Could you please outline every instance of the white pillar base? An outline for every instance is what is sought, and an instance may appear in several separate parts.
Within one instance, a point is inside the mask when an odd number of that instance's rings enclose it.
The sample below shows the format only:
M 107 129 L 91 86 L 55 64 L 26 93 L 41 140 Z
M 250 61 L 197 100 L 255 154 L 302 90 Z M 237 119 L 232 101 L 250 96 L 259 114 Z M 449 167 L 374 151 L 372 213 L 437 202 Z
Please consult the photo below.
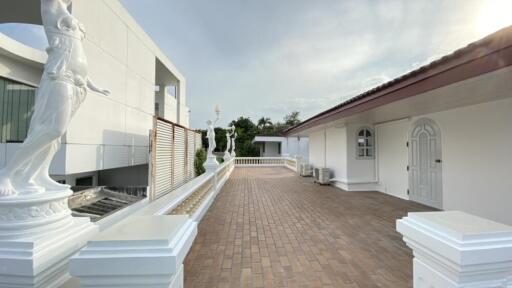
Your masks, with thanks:
M 148 216 L 132 217 L 102 232 L 88 243 L 87 247 L 81 250 L 79 254 L 73 257 L 70 262 L 70 273 L 75 277 L 80 278 L 81 288 L 102 288 L 111 287 L 138 288 L 142 287 L 151 288 L 183 288 L 183 260 L 190 249 L 197 233 L 197 223 L 193 221 L 186 215 L 165 215 L 163 216 Z
M 97 226 L 91 223 L 89 218 L 74 218 L 70 216 L 71 220 L 68 226 L 40 237 L 19 239 L 15 240 L 0 240 L 0 287 L 25 288 L 43 288 L 58 287 L 69 279 L 68 266 L 68 261 L 70 257 L 86 244 L 87 240 L 92 237 L 98 232 Z
M 216 156 L 208 156 L 208 157 L 204 164 L 203 165 L 206 171 L 206 172 L 215 173 L 219 166 L 219 164 L 216 158 Z
M 414 256 L 413 266 L 414 276 L 414 287 L 447 288 L 507 288 L 512 287 L 512 227 L 458 211 L 451 211 L 447 212 L 426 212 L 412 213 L 397 222 L 397 231 L 403 234 L 403 238 L 407 245 L 412 248 Z
M 224 157 L 223 155 L 224 162 L 228 162 L 232 159 L 230 154 L 229 152 L 225 152 Z

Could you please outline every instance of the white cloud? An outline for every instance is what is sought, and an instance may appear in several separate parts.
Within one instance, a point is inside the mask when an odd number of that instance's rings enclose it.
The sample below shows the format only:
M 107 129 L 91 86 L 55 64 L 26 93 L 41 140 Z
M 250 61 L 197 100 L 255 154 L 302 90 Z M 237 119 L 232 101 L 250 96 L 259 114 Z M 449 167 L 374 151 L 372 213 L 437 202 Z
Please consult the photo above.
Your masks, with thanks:
M 357 0 L 340 1 L 336 0 L 311 1 L 307 0 L 262 0 L 256 1 L 210 0 L 183 1 L 155 0 L 154 5 L 148 6 L 137 0 L 123 0 L 129 9 L 178 67 L 187 78 L 188 88 L 188 102 L 192 110 L 192 126 L 202 127 L 206 119 L 212 116 L 212 107 L 218 103 L 223 107 L 225 122 L 242 115 L 255 118 L 263 116 L 278 120 L 290 111 L 299 110 L 305 118 L 403 74 L 418 66 L 475 40 L 477 33 L 473 21 L 481 0 L 391 0 L 387 1 Z M 167 25 L 162 25 L 163 18 Z

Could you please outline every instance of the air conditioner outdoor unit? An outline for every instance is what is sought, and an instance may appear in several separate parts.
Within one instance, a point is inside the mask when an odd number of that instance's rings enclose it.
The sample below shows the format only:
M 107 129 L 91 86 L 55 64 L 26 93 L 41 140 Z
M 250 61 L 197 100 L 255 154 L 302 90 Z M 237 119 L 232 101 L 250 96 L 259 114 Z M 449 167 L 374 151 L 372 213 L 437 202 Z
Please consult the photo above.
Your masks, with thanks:
M 319 168 L 314 168 L 313 172 L 313 176 L 315 180 L 315 182 L 318 181 L 319 177 Z
M 329 185 L 330 183 L 330 169 L 328 168 L 317 168 L 318 172 L 317 173 L 318 177 L 316 178 L 316 182 L 322 185 Z
M 312 170 L 310 165 L 306 163 L 301 163 L 300 168 L 300 175 L 304 177 L 308 177 L 311 176 Z

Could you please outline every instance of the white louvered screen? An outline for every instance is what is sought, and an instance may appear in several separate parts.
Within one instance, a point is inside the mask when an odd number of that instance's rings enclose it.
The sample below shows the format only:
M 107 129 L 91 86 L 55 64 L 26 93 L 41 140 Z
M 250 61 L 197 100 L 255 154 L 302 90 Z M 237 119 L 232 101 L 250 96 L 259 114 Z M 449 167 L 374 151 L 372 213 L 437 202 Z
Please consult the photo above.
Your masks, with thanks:
M 151 199 L 156 199 L 169 193 L 181 186 L 195 177 L 194 166 L 195 152 L 202 147 L 201 134 L 192 130 L 187 129 L 166 120 L 155 118 L 154 140 L 152 155 L 152 195 Z
M 173 188 L 175 189 L 183 185 L 186 181 L 186 163 L 187 159 L 185 143 L 186 139 L 186 133 L 185 129 L 181 127 L 175 126 L 174 135 L 175 142 L 174 151 L 174 167 L 173 165 L 174 171 Z
M 196 151 L 202 148 L 202 138 L 201 133 L 196 133 L 195 140 L 195 149 Z
M 173 190 L 172 177 L 173 165 L 172 161 L 173 155 L 173 125 L 163 121 L 156 121 L 156 142 L 153 160 L 154 162 L 154 193 L 154 199 L 158 198 L 172 191 Z
M 195 142 L 195 151 L 196 151 L 203 148 L 202 145 L 202 137 L 201 133 L 197 133 L 196 131 Z M 196 177 L 200 175 L 195 175 L 195 170 L 194 168 L 194 173 L 195 177 Z
M 188 130 L 187 133 L 187 152 L 188 156 L 187 163 L 187 181 L 188 181 L 194 178 L 194 162 L 196 149 L 195 148 L 195 138 L 196 132 L 192 131 L 193 130 Z

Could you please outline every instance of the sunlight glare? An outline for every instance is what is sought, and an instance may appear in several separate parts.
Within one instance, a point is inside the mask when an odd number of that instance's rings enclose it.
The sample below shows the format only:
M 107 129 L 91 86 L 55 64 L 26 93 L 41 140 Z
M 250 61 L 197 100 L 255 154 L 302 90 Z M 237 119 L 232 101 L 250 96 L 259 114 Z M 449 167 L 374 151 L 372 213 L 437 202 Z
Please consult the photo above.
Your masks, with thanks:
M 479 14 L 477 22 L 477 26 L 478 32 L 481 36 L 486 36 L 498 30 L 507 26 L 512 25 L 512 0 L 486 0 L 482 5 L 479 10 Z

